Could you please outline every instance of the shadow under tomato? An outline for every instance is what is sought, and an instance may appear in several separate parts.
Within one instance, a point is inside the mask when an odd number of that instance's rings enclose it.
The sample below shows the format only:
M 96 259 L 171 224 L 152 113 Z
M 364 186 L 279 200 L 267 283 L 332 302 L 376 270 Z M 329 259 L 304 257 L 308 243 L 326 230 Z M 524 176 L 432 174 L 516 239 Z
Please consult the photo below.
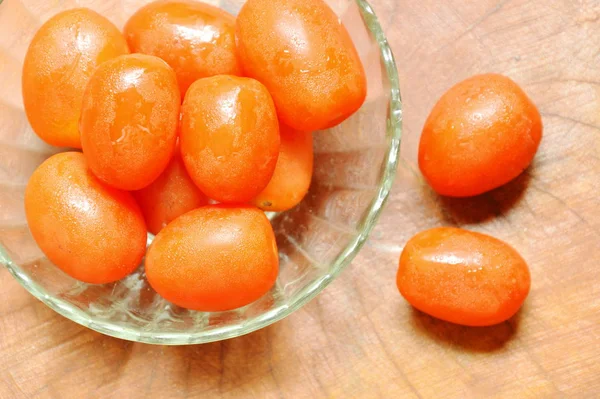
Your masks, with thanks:
M 471 352 L 491 352 L 500 350 L 517 334 L 520 318 L 521 310 L 510 319 L 502 323 L 496 325 L 485 327 L 472 327 L 464 326 L 437 319 L 422 312 L 412 307 L 411 323 L 417 332 L 430 338 L 441 344 Z
M 140 383 L 148 389 L 155 388 L 160 392 L 166 390 L 171 393 L 174 387 L 188 391 L 190 397 L 196 397 L 196 393 L 205 393 L 208 398 L 218 393 L 233 392 L 262 379 L 276 368 L 276 358 L 272 357 L 274 336 L 277 332 L 277 323 L 255 332 L 228 340 L 198 345 L 176 346 L 150 345 L 126 341 L 101 334 L 74 323 L 66 319 L 60 318 L 60 332 L 53 331 L 54 345 L 66 344 L 73 347 L 68 350 L 68 354 L 52 361 L 57 362 L 62 373 L 75 374 L 79 370 L 95 367 L 97 381 L 102 381 L 101 385 L 108 381 L 125 384 Z M 48 312 L 52 311 L 39 302 L 39 307 Z M 65 389 L 57 382 L 56 386 L 61 392 Z M 160 371 L 154 365 L 161 364 Z
M 278 323 L 246 335 L 228 340 L 199 345 L 180 346 L 165 348 L 169 351 L 172 351 L 179 361 L 185 363 L 186 373 L 179 373 L 173 377 L 181 384 L 193 388 L 213 386 L 223 392 L 228 392 L 243 386 L 252 381 L 263 377 L 271 372 L 273 368 L 272 350 L 272 337 L 278 327 Z
M 435 194 L 429 186 L 424 185 L 422 190 L 426 191 L 425 195 L 433 195 L 437 196 L 445 221 L 453 225 L 476 224 L 499 216 L 505 213 L 518 204 L 522 198 L 534 172 L 535 166 L 532 165 L 516 178 L 504 185 L 498 188 L 474 197 L 457 198 L 441 196 Z

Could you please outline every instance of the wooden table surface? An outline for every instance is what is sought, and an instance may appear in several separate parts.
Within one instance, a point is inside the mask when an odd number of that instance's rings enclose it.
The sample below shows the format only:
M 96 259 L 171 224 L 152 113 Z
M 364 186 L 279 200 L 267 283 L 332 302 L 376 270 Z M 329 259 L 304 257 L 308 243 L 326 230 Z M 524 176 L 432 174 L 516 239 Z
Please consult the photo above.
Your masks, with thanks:
M 315 300 L 288 318 L 268 328 L 237 339 L 199 346 L 165 347 L 137 344 L 103 336 L 62 318 L 29 295 L 5 270 L 0 270 L 0 398 L 189 398 L 193 397 L 262 398 L 414 398 L 459 398 L 482 397 L 514 398 L 599 397 L 600 387 L 600 1 L 596 0 L 443 0 L 372 0 L 398 61 L 404 105 L 404 140 L 401 154 L 410 162 L 415 162 L 419 131 L 430 108 L 445 89 L 472 74 L 491 71 L 504 73 L 519 82 L 539 106 L 545 125 L 544 138 L 533 166 L 514 182 L 480 198 L 453 201 L 436 197 L 402 167 L 387 207 L 371 239 L 349 268 Z M 509 322 L 490 328 L 466 328 L 439 321 L 411 309 L 398 294 L 394 283 L 398 256 L 404 242 L 416 231 L 438 225 L 458 225 L 492 234 L 513 244 L 531 264 L 532 291 L 522 311 Z

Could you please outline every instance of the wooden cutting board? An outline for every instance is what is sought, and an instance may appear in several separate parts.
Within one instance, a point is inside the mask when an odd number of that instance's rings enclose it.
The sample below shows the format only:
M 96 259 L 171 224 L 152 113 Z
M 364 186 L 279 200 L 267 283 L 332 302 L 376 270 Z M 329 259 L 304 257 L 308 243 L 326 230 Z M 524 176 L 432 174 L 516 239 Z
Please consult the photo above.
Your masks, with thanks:
M 312 302 L 288 318 L 264 330 L 230 341 L 190 347 L 157 347 L 121 341 L 92 332 L 61 317 L 30 296 L 2 269 L 0 274 L 0 398 L 189 398 L 193 397 L 288 398 L 414 398 L 552 398 L 557 397 L 594 398 L 600 394 L 600 0 L 451 0 L 372 0 L 398 61 L 404 105 L 403 157 L 414 163 L 420 130 L 430 108 L 447 87 L 473 74 L 492 71 L 506 74 L 519 82 L 540 107 L 545 127 L 544 138 L 533 166 L 514 182 L 483 197 L 463 200 L 438 199 L 406 166 L 402 166 L 387 208 L 368 244 L 342 276 Z M 416 231 L 438 225 L 457 225 L 489 233 L 512 243 L 530 263 L 533 289 L 522 311 L 509 322 L 490 328 L 465 328 L 439 321 L 411 309 L 398 294 L 394 283 L 399 253 L 404 242 Z

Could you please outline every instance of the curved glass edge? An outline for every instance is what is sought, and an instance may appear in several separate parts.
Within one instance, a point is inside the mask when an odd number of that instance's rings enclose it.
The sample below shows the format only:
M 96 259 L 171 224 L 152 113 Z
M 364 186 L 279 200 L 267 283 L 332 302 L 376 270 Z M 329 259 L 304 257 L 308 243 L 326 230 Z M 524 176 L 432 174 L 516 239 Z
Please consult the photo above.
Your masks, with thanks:
M 372 7 L 366 0 L 355 0 L 359 7 L 368 28 L 377 41 L 391 87 L 389 113 L 387 120 L 387 134 L 390 139 L 390 144 L 384 162 L 384 167 L 376 197 L 372 200 L 367 214 L 362 219 L 358 229 L 360 233 L 349 243 L 333 264 L 330 272 L 312 283 L 297 294 L 296 299 L 289 304 L 279 306 L 257 317 L 239 324 L 196 333 L 169 333 L 159 334 L 131 329 L 100 320 L 95 320 L 87 314 L 61 299 L 49 296 L 42 287 L 33 281 L 10 259 L 4 248 L 0 244 L 0 262 L 4 264 L 17 281 L 34 296 L 59 314 L 79 324 L 106 335 L 130 341 L 161 345 L 185 345 L 206 343 L 233 338 L 253 332 L 281 320 L 300 308 L 311 300 L 336 278 L 341 272 L 352 261 L 364 244 L 378 219 L 392 187 L 399 159 L 399 153 L 402 128 L 402 120 L 401 99 L 397 69 L 393 54 Z

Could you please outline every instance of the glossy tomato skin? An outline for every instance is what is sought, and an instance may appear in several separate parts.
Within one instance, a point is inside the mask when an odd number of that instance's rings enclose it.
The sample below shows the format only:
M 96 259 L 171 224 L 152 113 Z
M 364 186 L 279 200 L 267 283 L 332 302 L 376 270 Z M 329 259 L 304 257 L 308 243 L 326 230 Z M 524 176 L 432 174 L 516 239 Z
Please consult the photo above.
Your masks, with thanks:
M 228 75 L 220 75 L 198 80 L 189 88 L 183 103 L 180 135 L 181 151 L 184 163 L 193 181 L 208 197 L 223 203 L 246 203 L 258 195 L 268 185 L 276 166 L 280 143 L 279 126 L 273 102 L 266 88 L 256 80 Z
M 177 305 L 190 309 L 202 311 L 224 311 L 244 306 L 256 300 L 269 291 L 274 284 L 278 273 L 278 253 L 273 231 L 268 220 L 262 211 L 254 207 L 234 207 L 223 205 L 203 207 L 185 214 L 174 220 L 157 235 L 147 253 L 145 265 L 147 278 L 152 287 L 164 298 Z
M 280 125 L 280 150 L 274 173 L 267 186 L 251 203 L 266 211 L 282 212 L 291 209 L 300 203 L 308 191 L 311 182 L 313 169 L 313 146 L 312 133 L 296 131 L 284 125 Z
M 470 326 L 487 326 L 502 322 L 513 316 L 519 309 L 529 293 L 531 281 L 528 266 L 519 253 L 506 243 L 490 236 L 457 228 L 442 227 L 428 230 L 419 233 L 409 240 L 401 254 L 397 276 L 397 285 L 400 292 L 408 302 L 416 308 L 434 317 L 458 324 Z
M 132 54 L 118 57 L 103 64 L 96 69 L 87 86 L 84 94 L 80 126 L 83 151 L 87 158 L 91 169 L 100 180 L 116 188 L 127 190 L 136 190 L 147 186 L 161 174 L 171 160 L 176 145 L 180 103 L 180 97 L 175 73 L 165 62 L 156 57 L 139 54 Z
M 130 193 L 112 188 L 99 181 L 90 171 L 84 155 L 78 152 L 67 152 L 54 155 L 41 164 L 31 177 L 25 192 L 25 207 L 28 224 L 35 241 L 50 260 L 71 277 L 87 283 L 100 284 L 117 281 L 134 271 L 140 263 L 145 252 L 147 235 L 146 228 L 141 211 Z
M 238 41 L 238 53 L 243 66 L 245 75 L 257 79 L 265 85 L 273 97 L 281 123 L 302 131 L 312 131 L 331 127 L 340 123 L 361 107 L 366 95 L 367 87 L 365 73 L 358 54 L 348 33 L 335 14 L 323 0 L 248 0 L 239 12 L 236 25 L 236 33 Z
M 22 87 L 24 106 L 29 122 L 37 135 L 51 145 L 66 147 L 81 148 L 80 136 L 78 128 L 82 98 L 86 85 L 95 68 L 103 62 L 129 52 L 127 44 L 120 32 L 111 22 L 94 11 L 84 8 L 78 8 L 62 12 L 49 19 L 38 31 L 30 44 L 23 64 Z
M 515 178 L 527 168 L 533 159 L 542 138 L 542 124 L 541 117 L 536 107 L 519 86 L 507 77 L 496 74 L 486 74 L 472 77 L 459 83 L 447 91 L 436 104 L 430 114 L 423 129 L 419 149 L 419 166 L 425 178 L 435 191 L 445 196 L 462 197 L 477 195 L 498 187 Z
M 160 176 L 149 185 L 143 189 L 133 192 L 133 194 L 143 213 L 148 229 L 152 234 L 156 234 L 169 223 L 176 218 L 187 212 L 205 205 L 208 203 L 208 199 L 198 188 L 193 182 L 186 170 L 180 155 L 179 151 L 176 151 L 170 163 Z
M 235 37 L 235 17 L 221 9 L 198 1 L 178 0 L 163 0 L 151 2 L 140 9 L 126 22 L 124 34 L 132 51 L 157 56 L 166 61 L 176 71 L 182 97 L 184 96 L 189 86 L 197 79 L 222 74 L 240 75 L 241 71 L 236 52 Z

